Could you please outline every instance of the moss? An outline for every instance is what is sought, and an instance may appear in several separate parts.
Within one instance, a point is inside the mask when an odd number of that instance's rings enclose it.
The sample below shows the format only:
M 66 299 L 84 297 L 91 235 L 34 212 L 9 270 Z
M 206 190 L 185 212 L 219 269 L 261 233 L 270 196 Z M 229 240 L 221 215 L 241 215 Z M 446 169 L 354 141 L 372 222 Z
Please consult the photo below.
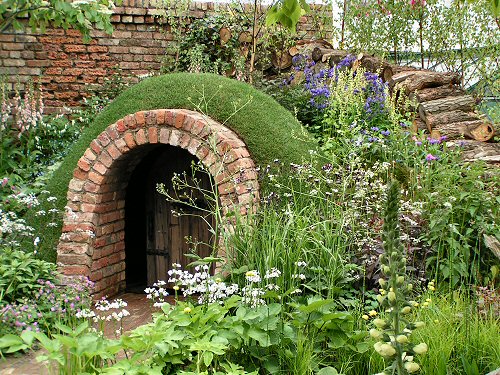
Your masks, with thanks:
M 77 162 L 93 139 L 103 131 L 106 127 L 127 115 L 138 111 L 165 108 L 182 108 L 201 111 L 213 119 L 223 123 L 237 133 L 246 143 L 254 161 L 259 165 L 265 165 L 278 158 L 286 163 L 294 162 L 298 163 L 308 156 L 310 149 L 315 149 L 316 145 L 311 136 L 305 132 L 298 121 L 285 109 L 269 96 L 244 83 L 211 74 L 199 74 L 177 73 L 147 79 L 125 91 L 120 95 L 98 116 L 90 127 L 85 130 L 79 140 L 74 145 L 47 185 L 47 189 L 58 199 L 58 206 L 62 211 L 66 203 L 66 196 L 68 185 Z M 40 245 L 40 254 L 44 259 L 55 261 L 56 255 L 55 249 L 61 232 L 61 222 L 57 227 L 47 228 L 43 218 L 32 218 L 29 222 L 43 234 L 43 240 Z

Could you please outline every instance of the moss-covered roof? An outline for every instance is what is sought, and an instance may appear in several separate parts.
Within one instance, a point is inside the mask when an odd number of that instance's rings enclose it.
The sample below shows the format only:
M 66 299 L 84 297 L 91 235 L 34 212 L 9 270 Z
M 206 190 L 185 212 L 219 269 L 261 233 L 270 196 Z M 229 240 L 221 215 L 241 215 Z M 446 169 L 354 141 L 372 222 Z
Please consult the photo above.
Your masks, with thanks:
M 149 78 L 123 92 L 98 116 L 90 127 L 86 129 L 71 149 L 61 165 L 47 185 L 47 189 L 58 198 L 58 205 L 61 211 L 66 203 L 66 194 L 75 166 L 92 140 L 98 136 L 106 127 L 127 115 L 143 110 L 170 108 L 183 108 L 202 112 L 213 119 L 223 123 L 237 133 L 246 143 L 254 161 L 259 165 L 265 165 L 277 158 L 286 163 L 294 162 L 299 163 L 308 156 L 310 149 L 316 149 L 316 144 L 312 137 L 307 134 L 291 113 L 282 107 L 272 98 L 247 84 L 212 74 L 199 74 L 177 73 Z M 56 256 L 55 249 L 62 227 L 46 228 L 43 222 L 35 222 L 44 218 L 32 218 L 31 223 L 38 228 L 45 227 L 39 253 L 43 258 L 54 261 Z

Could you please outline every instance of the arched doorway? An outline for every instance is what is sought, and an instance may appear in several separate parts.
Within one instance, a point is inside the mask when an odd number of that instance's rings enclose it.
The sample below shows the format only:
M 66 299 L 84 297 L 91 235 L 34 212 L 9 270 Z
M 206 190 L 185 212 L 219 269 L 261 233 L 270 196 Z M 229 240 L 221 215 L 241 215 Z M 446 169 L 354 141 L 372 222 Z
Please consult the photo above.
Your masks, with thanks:
M 127 188 L 125 208 L 125 270 L 127 291 L 139 291 L 159 280 L 168 281 L 167 272 L 173 263 L 180 264 L 184 270 L 191 260 L 185 255 L 191 253 L 204 257 L 212 255 L 212 236 L 210 230 L 213 225 L 213 216 L 210 212 L 209 205 L 205 195 L 212 191 L 214 185 L 208 174 L 193 166 L 198 160 L 184 149 L 167 145 L 162 145 L 153 148 L 137 166 L 132 174 Z M 175 173 L 193 189 L 174 187 L 172 183 Z M 158 192 L 156 186 L 163 182 L 166 191 L 175 201 L 167 200 L 166 196 Z
M 126 261 L 126 205 L 136 201 L 146 207 L 153 193 L 134 187 L 134 182 L 153 177 L 146 173 L 153 173 L 152 164 L 158 163 L 157 168 L 172 164 L 172 152 L 184 153 L 178 157 L 188 163 L 198 159 L 209 172 L 219 195 L 220 211 L 223 219 L 230 212 L 239 212 L 242 216 L 255 207 L 259 198 L 259 187 L 255 165 L 243 141 L 229 128 L 199 113 L 183 109 L 158 109 L 149 111 L 142 111 L 129 115 L 109 126 L 93 140 L 78 162 L 68 187 L 66 211 L 63 220 L 62 234 L 57 249 L 57 263 L 63 277 L 88 276 L 95 284 L 94 298 L 114 295 L 124 290 L 127 281 L 131 283 L 147 281 L 148 269 L 143 260 L 138 261 L 136 269 L 131 266 L 140 257 L 132 251 L 128 267 Z M 132 229 L 139 232 L 138 238 L 148 238 L 145 212 L 142 221 Z M 127 266 L 131 275 L 137 271 L 137 279 L 126 280 Z M 152 252 L 162 248 L 157 245 L 155 236 L 155 243 L 150 246 Z M 140 240 L 135 244 L 131 243 L 129 248 L 142 247 Z M 181 238 L 184 232 L 179 232 L 176 238 Z M 178 166 L 179 170 L 183 169 L 187 164 Z M 159 265 L 155 268 L 159 270 L 163 267 Z M 178 253 L 187 250 L 183 247 Z M 153 278 L 160 276 L 155 272 Z M 151 172 L 138 172 L 144 170 Z

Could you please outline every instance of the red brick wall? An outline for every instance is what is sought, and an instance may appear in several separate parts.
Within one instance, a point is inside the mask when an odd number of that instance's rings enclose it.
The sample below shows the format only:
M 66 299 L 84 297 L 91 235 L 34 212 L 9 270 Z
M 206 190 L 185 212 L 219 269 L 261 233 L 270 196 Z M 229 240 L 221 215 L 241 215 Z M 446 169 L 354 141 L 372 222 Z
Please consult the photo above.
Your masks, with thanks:
M 0 35 L 0 75 L 7 76 L 11 86 L 19 81 L 21 85 L 29 79 L 41 77 L 45 98 L 45 104 L 48 109 L 66 106 L 76 106 L 89 89 L 103 83 L 104 77 L 110 73 L 110 68 L 117 66 L 122 69 L 124 76 L 135 76 L 159 70 L 167 45 L 173 38 L 168 26 L 162 26 L 154 16 L 156 12 L 151 0 L 123 0 L 123 6 L 116 8 L 112 17 L 114 31 L 111 36 L 99 31 L 93 32 L 93 39 L 88 43 L 84 43 L 78 31 L 57 29 L 47 31 L 43 34 L 32 33 L 29 29 L 24 32 L 6 32 Z M 215 12 L 213 3 L 192 3 L 191 15 L 196 18 L 202 18 L 207 14 Z M 312 19 L 304 19 L 299 28 L 306 37 L 312 37 L 314 33 Z

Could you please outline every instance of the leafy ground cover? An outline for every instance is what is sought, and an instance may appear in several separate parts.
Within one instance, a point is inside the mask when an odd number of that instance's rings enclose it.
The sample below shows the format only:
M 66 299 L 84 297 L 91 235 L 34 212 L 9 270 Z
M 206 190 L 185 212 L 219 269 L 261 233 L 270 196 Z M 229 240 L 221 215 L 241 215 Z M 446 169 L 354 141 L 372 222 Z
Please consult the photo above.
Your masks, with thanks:
M 123 303 L 102 301 L 92 310 L 88 296 L 92 285 L 80 282 L 81 291 L 56 285 L 57 276 L 53 264 L 39 259 L 38 245 L 45 240 L 42 227 L 31 227 L 23 219 L 36 214 L 55 224 L 59 209 L 50 212 L 38 202 L 61 203 L 59 195 L 52 197 L 33 184 L 30 191 L 16 186 L 23 181 L 45 181 L 38 172 L 14 181 L 9 175 L 2 184 L 0 293 L 0 345 L 3 355 L 39 345 L 48 353 L 42 357 L 57 373 L 154 374 L 410 374 L 483 374 L 500 367 L 499 262 L 487 246 L 485 238 L 499 238 L 499 172 L 479 163 L 462 163 L 459 149 L 448 150 L 445 139 L 434 139 L 407 131 L 411 114 L 404 99 L 393 102 L 384 83 L 373 73 L 351 70 L 347 61 L 323 72 L 301 57 L 294 63 L 302 79 L 290 79 L 266 90 L 300 119 L 316 140 L 318 153 L 296 152 L 299 159 L 290 159 L 286 151 L 277 157 L 272 153 L 275 143 L 255 129 L 254 155 L 259 154 L 263 198 L 258 210 L 245 219 L 236 216 L 232 230 L 221 233 L 227 255 L 224 261 L 215 257 L 194 260 L 192 269 L 184 270 L 173 264 L 168 280 L 160 281 L 146 291 L 157 309 L 152 322 L 125 334 L 118 327 L 128 314 Z M 226 96 L 207 103 L 202 109 L 221 122 L 241 106 L 241 124 L 258 115 L 284 136 L 299 124 L 277 104 L 242 84 L 223 80 Z M 183 76 L 151 79 L 122 94 L 85 132 L 73 150 L 80 148 L 110 123 L 128 113 L 156 107 L 165 98 L 155 99 L 155 80 L 164 84 Z M 62 174 L 82 153 L 72 152 L 52 181 L 63 181 Z M 268 107 L 245 113 L 245 104 L 249 94 Z M 112 339 L 99 334 L 104 324 L 118 324 L 116 337 Z M 10 118 L 3 123 L 9 137 L 16 136 L 21 129 Z M 212 262 L 219 262 L 220 274 L 208 274 Z M 185 94 L 171 106 L 192 103 Z M 165 304 L 166 294 L 174 294 L 177 304 Z M 235 121 L 235 129 L 245 138 L 244 130 Z M 219 82 L 213 75 L 204 76 L 204 80 Z M 233 103 L 236 94 L 245 100 Z

